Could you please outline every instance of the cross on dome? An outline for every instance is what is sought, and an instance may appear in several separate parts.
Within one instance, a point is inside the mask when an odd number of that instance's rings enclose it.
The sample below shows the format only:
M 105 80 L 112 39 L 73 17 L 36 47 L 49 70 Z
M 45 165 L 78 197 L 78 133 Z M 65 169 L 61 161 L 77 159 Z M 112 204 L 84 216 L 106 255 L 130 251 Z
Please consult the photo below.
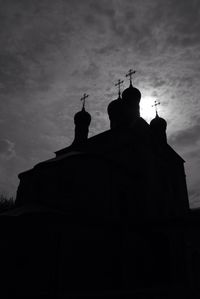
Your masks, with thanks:
M 122 85 L 124 81 L 119 79 L 117 83 L 116 82 L 115 86 L 118 87 L 118 94 L 120 98 L 121 96 L 121 85 Z
M 132 77 L 134 73 L 135 75 L 136 71 L 131 69 L 130 69 L 126 75 L 126 77 L 129 77 L 130 82 L 130 86 L 132 86 Z
M 82 109 L 86 108 L 85 107 L 85 102 L 86 98 L 90 97 L 89 96 L 89 94 L 88 96 L 85 92 L 83 96 L 80 100 L 83 102 L 83 106 Z
M 155 107 L 156 115 L 157 117 L 158 115 L 158 111 L 157 106 L 160 105 L 160 102 L 156 101 L 158 100 L 155 100 L 153 105 L 151 106 L 154 107 Z

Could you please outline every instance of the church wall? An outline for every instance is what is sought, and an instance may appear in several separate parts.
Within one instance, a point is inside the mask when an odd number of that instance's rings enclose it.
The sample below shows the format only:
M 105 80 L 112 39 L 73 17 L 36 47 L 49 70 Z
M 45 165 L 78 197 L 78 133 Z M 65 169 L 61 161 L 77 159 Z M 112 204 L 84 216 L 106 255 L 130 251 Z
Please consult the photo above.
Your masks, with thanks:
M 129 219 L 137 217 L 147 218 L 177 216 L 188 210 L 188 202 L 183 163 L 175 159 L 173 162 L 169 161 L 160 154 L 158 154 L 147 140 L 143 145 L 136 142 L 129 143 L 120 148 L 101 155 L 93 155 L 89 154 L 80 156 L 75 156 L 59 161 L 41 165 L 21 177 L 21 181 L 18 191 L 17 202 L 38 202 L 53 207 L 62 207 L 70 213 L 76 208 L 76 213 L 81 214 L 83 210 L 85 215 L 92 215 L 97 213 L 105 216 L 102 217 L 118 217 L 120 209 L 125 206 L 129 207 L 126 211 L 130 215 Z
M 156 151 L 150 142 L 147 142 L 141 145 L 136 142 L 128 144 L 119 150 L 117 150 L 107 154 L 108 158 L 121 168 L 120 172 L 121 184 L 122 185 L 120 193 L 124 193 L 125 197 L 130 198 L 130 202 L 132 202 L 132 207 L 137 208 L 137 214 L 139 210 L 142 211 L 140 216 L 145 218 L 164 217 L 175 217 L 184 213 L 188 210 L 188 206 L 187 189 L 185 180 L 183 162 L 176 159 L 172 162 L 166 158 L 166 153 Z

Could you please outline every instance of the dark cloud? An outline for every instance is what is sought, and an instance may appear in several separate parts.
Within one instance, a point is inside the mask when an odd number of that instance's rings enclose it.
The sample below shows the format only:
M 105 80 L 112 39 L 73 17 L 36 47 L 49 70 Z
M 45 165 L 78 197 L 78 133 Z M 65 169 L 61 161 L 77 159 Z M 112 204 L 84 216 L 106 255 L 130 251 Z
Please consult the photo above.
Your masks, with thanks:
M 14 143 L 6 139 L 0 139 L 0 157 L 3 158 L 9 159 L 13 157 L 15 155 L 15 151 L 14 147 L 15 149 Z
M 160 77 L 157 76 L 159 75 L 155 75 L 152 79 L 152 83 L 151 81 L 153 87 L 158 88 L 163 86 L 166 85 L 166 80 L 165 80 Z
M 171 0 L 169 3 L 169 7 L 170 19 L 173 23 L 173 30 L 171 30 L 170 35 L 168 39 L 168 42 L 182 46 L 185 46 L 194 44 L 199 43 L 200 40 L 198 32 L 200 28 L 200 21 L 199 17 L 200 9 L 200 5 L 199 1 L 194 0 L 190 1 L 183 1 L 179 0 L 175 2 L 173 1 Z
M 115 14 L 115 10 L 113 6 L 113 1 L 101 0 L 103 1 L 91 1 L 90 6 L 91 11 L 95 14 L 100 15 L 101 15 L 105 16 L 109 18 L 113 18 Z
M 152 43 L 153 37 L 151 28 L 148 23 L 152 20 L 152 24 L 155 23 L 156 18 L 154 18 L 154 10 L 150 9 L 147 14 L 143 15 L 142 16 L 139 1 L 135 6 L 135 3 L 126 1 L 122 3 L 123 2 L 107 1 L 101 1 L 97 2 L 93 1 L 89 8 L 89 12 L 86 18 L 86 20 L 90 26 L 91 24 L 103 32 L 109 33 L 111 37 L 109 41 L 109 45 L 103 47 L 102 54 L 105 54 L 105 50 L 109 51 L 111 42 L 115 47 L 125 47 L 130 46 L 134 47 L 134 51 L 141 51 L 141 52 L 152 49 L 146 46 Z M 146 1 L 144 8 L 149 5 Z
M 75 80 L 79 79 L 79 80 L 83 78 L 84 77 L 87 81 L 88 77 L 89 79 L 93 78 L 92 79 L 96 78 L 97 79 L 100 73 L 100 69 L 98 65 L 94 62 L 90 61 L 88 61 L 87 65 L 83 67 L 80 69 L 75 70 L 71 75 Z
M 68 20 L 61 12 L 63 0 L 55 6 L 55 2 L 51 1 L 42 1 L 43 5 L 38 1 L 7 1 L 2 3 L 0 17 L 0 40 L 2 46 L 0 52 L 0 75 L 2 88 L 1 92 L 8 93 L 14 93 L 27 90 L 32 93 L 35 89 L 39 89 L 43 90 L 47 89 L 52 82 L 54 64 L 56 63 L 63 41 L 69 43 L 73 29 Z M 69 49 L 65 49 L 65 60 L 67 60 L 66 54 Z
M 182 130 L 172 134 L 169 138 L 169 143 L 175 146 L 181 148 L 179 147 L 195 146 L 200 139 L 200 133 L 199 135 L 200 129 L 200 120 L 199 122 L 192 126 L 191 126 L 187 129 Z
M 9 93 L 14 89 L 15 93 L 18 89 L 22 90 L 25 86 L 25 68 L 19 57 L 17 55 L 13 55 L 8 53 L 0 53 L 0 67 L 1 95 L 2 93 L 6 94 Z
M 196 185 L 194 186 L 190 188 L 189 187 L 188 194 L 190 201 L 190 208 L 194 208 L 199 207 L 200 195 L 199 185 Z
M 193 160 L 191 159 L 199 160 L 200 162 L 200 152 L 199 147 L 198 147 L 194 149 L 189 151 L 190 152 L 186 152 L 184 155 L 187 160 Z

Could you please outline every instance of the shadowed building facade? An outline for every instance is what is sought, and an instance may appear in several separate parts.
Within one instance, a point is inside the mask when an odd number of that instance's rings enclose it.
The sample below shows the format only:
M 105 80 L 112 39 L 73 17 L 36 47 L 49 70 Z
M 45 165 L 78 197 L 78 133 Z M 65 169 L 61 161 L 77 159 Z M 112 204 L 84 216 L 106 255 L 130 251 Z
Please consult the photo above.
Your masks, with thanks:
M 167 290 L 177 290 L 191 287 L 190 267 L 187 258 L 187 247 L 185 241 L 187 233 L 184 225 L 177 225 L 177 221 L 185 222 L 188 216 L 189 208 L 184 168 L 184 160 L 168 145 L 166 134 L 167 123 L 164 119 L 160 118 L 156 109 L 156 116 L 149 125 L 141 116 L 139 108 L 141 93 L 132 83 L 132 76 L 134 72 L 130 70 L 127 75 L 130 79 L 130 86 L 121 93 L 120 86 L 122 82 L 118 81 L 119 90 L 118 97 L 108 105 L 108 113 L 110 121 L 110 129 L 88 139 L 88 134 L 91 116 L 85 109 L 85 100 L 87 96 L 83 96 L 83 108 L 74 116 L 75 132 L 75 137 L 72 145 L 56 152 L 56 157 L 38 164 L 34 168 L 19 175 L 20 181 L 16 202 L 16 214 L 30 218 L 40 215 L 46 225 L 39 228 L 36 235 L 40 236 L 46 228 L 51 237 L 45 243 L 40 240 L 48 252 L 51 266 L 45 262 L 46 272 L 50 273 L 45 278 L 43 284 L 46 294 L 52 291 L 56 294 L 71 296 L 95 295 L 130 296 L 141 293 L 143 297 L 159 293 L 166 294 Z M 42 264 L 43 254 L 38 259 L 38 263 Z M 38 294 L 41 290 L 41 286 L 37 288 Z M 35 247 L 38 243 L 33 241 Z M 26 276 L 24 271 L 22 275 Z
M 20 183 L 18 190 L 16 204 L 21 205 L 32 203 L 36 203 L 74 213 L 76 209 L 82 214 L 86 214 L 103 219 L 115 219 L 120 216 L 122 206 L 126 206 L 126 212 L 130 214 L 130 220 L 136 217 L 147 219 L 161 218 L 166 217 L 171 218 L 185 214 L 189 208 L 184 168 L 184 161 L 167 143 L 166 132 L 167 124 L 165 120 L 159 117 L 156 110 L 156 116 L 149 125 L 140 115 L 139 105 L 141 97 L 140 91 L 132 85 L 132 81 L 130 76 L 130 85 L 122 94 L 119 90 L 119 97 L 108 105 L 108 112 L 111 129 L 88 139 L 88 134 L 91 116 L 85 109 L 85 94 L 83 98 L 83 107 L 81 111 L 75 114 L 74 120 L 75 126 L 75 137 L 72 145 L 56 152 L 56 157 L 38 164 L 32 169 L 19 175 Z M 134 72 L 128 72 L 131 77 Z

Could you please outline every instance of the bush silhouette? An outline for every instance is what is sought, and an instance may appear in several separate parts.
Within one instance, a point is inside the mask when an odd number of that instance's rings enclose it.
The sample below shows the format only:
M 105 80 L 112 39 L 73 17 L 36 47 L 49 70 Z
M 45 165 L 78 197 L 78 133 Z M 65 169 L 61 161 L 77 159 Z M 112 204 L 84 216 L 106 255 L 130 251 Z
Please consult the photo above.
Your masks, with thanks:
M 0 193 L 0 213 L 14 208 L 14 198 L 12 197 L 10 197 L 3 193 Z

